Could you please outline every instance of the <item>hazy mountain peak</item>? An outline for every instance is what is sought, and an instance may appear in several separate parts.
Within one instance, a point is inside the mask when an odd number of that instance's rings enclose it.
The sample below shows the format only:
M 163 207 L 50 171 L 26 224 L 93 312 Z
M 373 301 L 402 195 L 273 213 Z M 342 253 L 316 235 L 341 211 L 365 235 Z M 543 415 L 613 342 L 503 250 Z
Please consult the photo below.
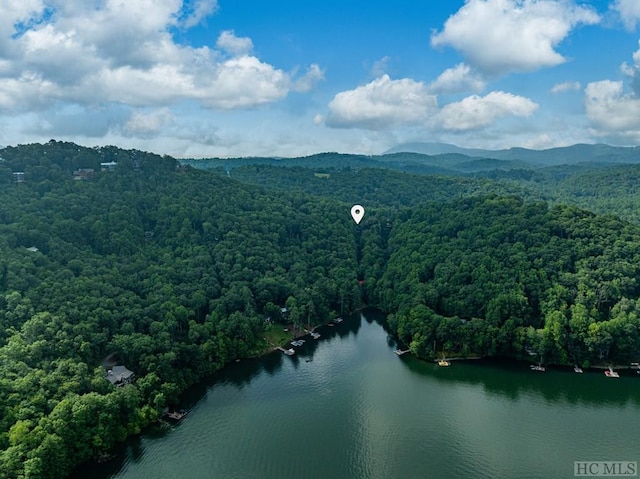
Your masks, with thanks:
M 466 148 L 451 144 L 430 142 L 415 142 L 400 144 L 386 151 L 385 154 L 402 152 L 413 153 L 419 153 L 429 155 L 438 155 L 455 153 L 478 158 L 489 158 L 501 160 L 514 160 L 525 161 L 532 165 L 543 166 L 580 163 L 585 162 L 614 163 L 640 163 L 640 147 L 620 147 L 603 144 L 578 144 L 565 147 L 559 147 L 543 150 L 534 150 L 521 147 L 513 147 L 509 149 L 497 150 Z

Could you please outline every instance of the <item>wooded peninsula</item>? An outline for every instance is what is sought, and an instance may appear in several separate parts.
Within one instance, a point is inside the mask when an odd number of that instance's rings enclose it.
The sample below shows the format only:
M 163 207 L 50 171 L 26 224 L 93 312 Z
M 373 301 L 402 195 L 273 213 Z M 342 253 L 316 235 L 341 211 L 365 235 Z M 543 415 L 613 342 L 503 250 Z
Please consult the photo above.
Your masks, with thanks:
M 261 354 L 271 349 L 273 333 L 289 326 L 307 329 L 367 305 L 386 312 L 390 329 L 415 355 L 429 360 L 442 351 L 460 356 L 500 356 L 559 365 L 600 366 L 638 361 L 640 353 L 640 193 L 636 192 L 640 157 L 628 164 L 563 162 L 546 165 L 501 164 L 494 160 L 395 153 L 375 158 L 327 154 L 301 159 L 182 160 L 113 146 L 90 148 L 53 140 L 46 144 L 21 145 L 0 150 L 0 478 L 63 478 L 82 462 L 106 455 L 116 444 L 137 433 L 179 402 L 180 394 L 232 361 Z M 356 226 L 348 213 L 355 202 L 366 206 L 366 217 Z

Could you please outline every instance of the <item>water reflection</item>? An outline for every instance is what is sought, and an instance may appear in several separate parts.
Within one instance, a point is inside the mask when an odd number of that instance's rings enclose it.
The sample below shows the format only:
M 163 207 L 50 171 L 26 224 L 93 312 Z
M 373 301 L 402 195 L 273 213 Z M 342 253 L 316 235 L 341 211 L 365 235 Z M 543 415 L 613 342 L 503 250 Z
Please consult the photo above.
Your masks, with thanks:
M 169 467 L 185 467 L 185 478 L 201 477 L 214 458 L 219 471 L 235 467 L 247 472 L 267 464 L 273 470 L 269 477 L 320 477 L 303 475 L 289 450 L 303 449 L 302 456 L 313 450 L 314 456 L 304 459 L 304 466 L 326 453 L 333 460 L 319 466 L 330 478 L 329 470 L 345 472 L 340 456 L 351 467 L 362 467 L 361 477 L 368 477 L 383 460 L 391 467 L 401 467 L 392 461 L 402 457 L 401 464 L 438 464 L 442 472 L 455 460 L 461 475 L 489 477 L 494 472 L 508 472 L 507 466 L 495 469 L 493 442 L 484 439 L 492 428 L 498 428 L 492 440 L 500 443 L 504 452 L 512 452 L 513 441 L 532 441 L 540 458 L 550 443 L 566 450 L 577 442 L 574 429 L 580 427 L 587 413 L 592 421 L 633 416 L 636 410 L 620 411 L 624 406 L 640 404 L 640 378 L 626 376 L 614 381 L 599 373 L 576 374 L 568 371 L 530 372 L 527 363 L 493 360 L 454 362 L 452 367 L 444 369 L 406 354 L 400 358 L 392 352 L 397 345 L 389 333 L 381 313 L 367 310 L 337 325 L 319 327 L 320 339 L 308 338 L 291 358 L 278 351 L 261 358 L 231 363 L 211 378 L 185 392 L 181 406 L 191 412 L 179 426 L 167 429 L 154 427 L 120 447 L 114 460 L 102 465 L 89 464 L 77 471 L 73 478 L 149 477 L 165 459 Z M 560 424 L 567 412 L 580 416 Z M 179 449 L 192 459 L 172 456 Z M 619 418 L 617 425 L 621 429 L 630 421 Z M 461 460 L 459 450 L 469 451 Z M 538 477 L 552 477 L 540 471 Z
M 524 395 L 541 398 L 550 403 L 563 403 L 593 405 L 608 405 L 623 406 L 629 404 L 640 405 L 640 378 L 630 375 L 623 376 L 618 380 L 606 378 L 601 371 L 587 371 L 583 374 L 575 374 L 568 368 L 549 369 L 544 373 L 529 371 L 528 363 L 519 361 L 492 359 L 462 361 L 458 362 L 454 361 L 450 368 L 441 368 L 434 364 L 424 362 L 411 357 L 403 356 L 402 359 L 407 368 L 414 373 L 428 376 L 441 383 L 463 383 L 482 386 L 484 391 L 488 394 L 516 400 Z

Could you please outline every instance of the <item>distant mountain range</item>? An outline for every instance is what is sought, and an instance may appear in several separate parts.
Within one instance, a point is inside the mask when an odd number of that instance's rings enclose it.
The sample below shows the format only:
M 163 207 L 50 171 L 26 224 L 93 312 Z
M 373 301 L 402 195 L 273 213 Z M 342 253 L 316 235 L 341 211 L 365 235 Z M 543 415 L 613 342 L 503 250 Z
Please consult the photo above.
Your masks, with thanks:
M 640 147 L 618 147 L 602 144 L 578 144 L 573 146 L 543 150 L 534 150 L 522 148 L 512 148 L 504 150 L 489 150 L 462 148 L 454 145 L 441 143 L 405 143 L 397 146 L 380 155 L 371 156 L 354 154 L 322 153 L 305 157 L 291 158 L 250 157 L 227 159 L 216 158 L 202 159 L 184 159 L 179 162 L 201 169 L 222 168 L 228 171 L 238 167 L 257 166 L 299 167 L 319 170 L 328 169 L 337 169 L 386 168 L 418 174 L 459 176 L 507 172 L 519 170 L 536 170 L 552 168 L 572 169 L 599 168 L 616 164 L 640 164 Z
M 399 144 L 384 153 L 386 154 L 403 153 L 416 153 L 428 155 L 459 154 L 474 158 L 488 158 L 497 160 L 523 162 L 535 167 L 576 164 L 585 162 L 592 163 L 640 163 L 640 147 L 619 147 L 602 144 L 578 144 L 566 147 L 561 147 L 542 150 L 537 150 L 522 148 L 514 148 L 499 150 L 492 150 L 463 148 L 452 144 L 425 142 Z

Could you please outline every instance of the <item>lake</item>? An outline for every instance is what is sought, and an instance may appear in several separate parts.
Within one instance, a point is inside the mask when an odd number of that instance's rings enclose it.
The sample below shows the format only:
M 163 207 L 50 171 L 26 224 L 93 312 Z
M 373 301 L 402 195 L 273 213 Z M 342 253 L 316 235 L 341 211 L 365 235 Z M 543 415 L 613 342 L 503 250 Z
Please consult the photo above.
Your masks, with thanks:
M 212 381 L 188 392 L 183 405 L 189 413 L 179 424 L 166 429 L 153 429 L 123 445 L 115 459 L 105 464 L 87 464 L 75 473 L 73 478 L 180 479 L 224 478 L 234 479 L 343 478 L 551 478 L 574 477 L 574 461 L 640 461 L 640 376 L 629 370 L 619 379 L 607 379 L 601 371 L 575 375 L 571 369 L 532 373 L 526 363 L 487 361 L 454 362 L 448 369 L 422 361 L 408 354 L 400 357 L 393 352 L 396 345 L 385 330 L 378 313 L 365 311 L 334 327 L 321 327 L 319 340 L 308 339 L 291 358 L 278 351 L 263 358 L 231 364 L 215 376 Z

